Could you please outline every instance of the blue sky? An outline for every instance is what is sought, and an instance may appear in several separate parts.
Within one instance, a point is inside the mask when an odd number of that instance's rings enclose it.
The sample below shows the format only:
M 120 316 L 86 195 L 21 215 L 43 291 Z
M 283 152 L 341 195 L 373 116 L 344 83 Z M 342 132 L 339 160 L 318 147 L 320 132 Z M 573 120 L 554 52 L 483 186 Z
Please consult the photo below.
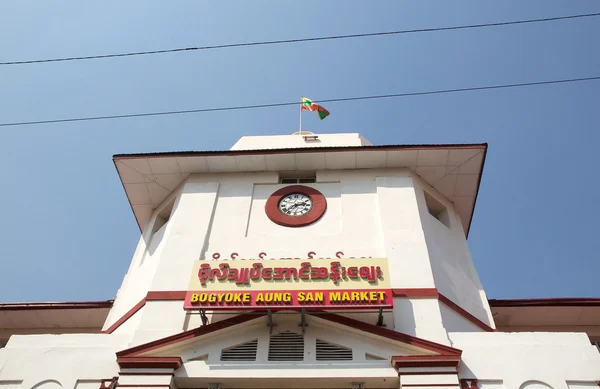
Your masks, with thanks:
M 596 38 L 600 35 L 600 17 L 527 25 L 322 42 L 191 52 L 99 60 L 0 67 L 0 122 L 9 122 L 294 101 L 303 95 L 315 99 L 409 92 L 600 75 L 600 54 Z M 375 144 L 468 143 L 489 142 L 489 149 L 469 241 L 476 266 L 489 298 L 512 298 L 600 296 L 597 234 L 600 211 L 598 204 L 598 130 L 600 81 L 528 88 L 327 104 L 331 116 L 320 123 L 314 115 L 305 115 L 304 128 L 319 133 L 358 132 Z M 269 109 L 0 128 L 0 202 L 3 206 L 0 228 L 0 301 L 61 301 L 111 299 L 116 295 L 140 234 L 111 159 L 112 154 L 160 151 L 228 149 L 242 135 L 291 134 L 298 126 L 297 106 Z M 0 62 L 317 36 L 460 25 L 557 16 L 600 11 L 598 0 L 560 1 L 541 0 L 489 2 L 473 1 L 239 1 L 207 2 L 112 1 L 4 2 L 0 5 Z

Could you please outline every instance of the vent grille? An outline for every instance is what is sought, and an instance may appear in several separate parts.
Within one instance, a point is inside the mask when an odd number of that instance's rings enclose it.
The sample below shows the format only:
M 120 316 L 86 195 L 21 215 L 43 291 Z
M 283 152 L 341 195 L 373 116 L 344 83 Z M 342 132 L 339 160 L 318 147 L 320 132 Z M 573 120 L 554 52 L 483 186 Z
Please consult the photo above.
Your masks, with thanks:
M 304 335 L 288 331 L 286 331 L 281 333 L 272 335 L 270 338 L 268 360 L 271 361 L 302 361 L 304 356 Z
M 352 349 L 338 345 L 320 339 L 316 339 L 316 357 L 317 361 L 345 361 L 352 360 L 353 356 Z
M 241 344 L 224 349 L 221 352 L 221 361 L 256 361 L 258 338 Z

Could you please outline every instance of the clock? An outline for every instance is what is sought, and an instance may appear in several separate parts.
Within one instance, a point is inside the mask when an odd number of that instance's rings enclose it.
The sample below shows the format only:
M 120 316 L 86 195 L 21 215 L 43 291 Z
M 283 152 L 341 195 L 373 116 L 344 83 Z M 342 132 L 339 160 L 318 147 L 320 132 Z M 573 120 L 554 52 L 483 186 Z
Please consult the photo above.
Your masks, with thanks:
M 275 223 L 287 227 L 300 227 L 312 224 L 319 220 L 325 213 L 327 206 L 327 202 L 324 195 L 321 192 L 314 188 L 302 185 L 290 185 L 275 191 L 267 200 L 265 207 L 265 211 L 269 219 Z
M 290 216 L 298 217 L 306 215 L 311 210 L 313 206 L 313 202 L 311 198 L 307 195 L 302 193 L 292 193 L 282 198 L 279 202 L 278 208 L 281 213 L 285 215 Z

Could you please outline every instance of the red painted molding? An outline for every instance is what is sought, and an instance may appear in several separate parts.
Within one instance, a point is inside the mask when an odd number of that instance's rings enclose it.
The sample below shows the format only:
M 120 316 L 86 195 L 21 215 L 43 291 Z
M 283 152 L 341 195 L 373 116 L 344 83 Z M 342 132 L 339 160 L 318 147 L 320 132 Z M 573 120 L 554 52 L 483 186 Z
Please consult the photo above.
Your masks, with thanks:
M 439 301 L 471 323 L 486 331 L 491 332 L 495 331 L 494 329 L 458 305 L 442 294 L 435 288 L 411 288 L 409 289 L 392 289 L 392 293 L 393 297 L 422 298 L 437 298 Z
M 143 357 L 121 356 L 117 352 L 117 362 L 121 368 L 147 368 L 154 369 L 158 368 L 173 369 L 178 369 L 182 364 L 182 359 L 179 357 Z M 124 386 L 123 384 L 118 386 Z
M 111 308 L 114 300 L 108 300 L 104 301 L 71 302 L 46 302 L 24 303 L 0 303 L 0 310 L 4 311 L 33 310 L 65 309 L 96 309 Z
M 401 145 L 380 145 L 358 146 L 346 146 L 324 147 L 271 149 L 245 150 L 206 151 L 159 152 L 131 154 L 116 154 L 112 156 L 114 161 L 140 158 L 155 157 L 180 157 L 203 156 L 251 155 L 272 154 L 305 153 L 330 152 L 367 151 L 371 150 L 375 151 L 418 150 L 447 149 L 478 149 L 483 150 L 487 149 L 488 143 L 481 143 L 477 144 L 455 144 Z
M 415 375 L 446 375 L 457 374 L 456 370 L 452 371 L 409 371 L 398 373 L 398 376 Z M 407 366 L 403 365 L 401 366 L 402 368 L 409 367 L 433 367 L 431 366 L 425 366 L 421 365 L 415 366 Z M 416 364 L 420 364 L 417 362 L 410 362 Z
M 113 332 L 137 312 L 145 305 L 146 301 L 147 300 L 143 299 L 139 302 L 133 307 L 123 316 L 109 327 L 107 330 L 106 330 L 102 332 L 110 334 Z
M 366 332 L 392 340 L 401 342 L 449 356 L 457 356 L 460 360 L 460 357 L 462 350 L 457 349 L 434 342 L 412 336 L 391 330 L 378 326 L 335 314 L 324 312 L 320 312 L 316 317 L 340 324 L 349 327 Z
M 460 381 L 460 385 L 461 389 L 478 389 L 478 383 L 477 379 L 461 379 Z
M 217 322 L 180 333 L 160 339 L 117 352 L 116 354 L 118 358 L 127 357 L 135 357 L 143 353 L 172 344 L 177 343 L 200 336 L 212 333 L 232 326 L 253 320 L 265 315 L 263 314 L 254 314 L 251 313 L 240 315 Z
M 185 298 L 186 291 L 149 291 L 145 297 L 132 308 L 124 315 L 106 330 L 102 332 L 109 334 L 113 332 L 136 313 L 143 307 L 144 307 L 147 301 L 173 301 L 184 300 Z
M 460 360 L 461 350 L 380 327 L 331 313 L 319 312 L 318 318 L 386 338 L 392 340 L 402 342 L 441 354 L 421 357 L 394 357 L 391 363 L 402 362 L 402 366 L 409 366 L 405 363 L 415 362 L 422 366 L 428 366 L 428 363 L 435 362 L 430 366 L 456 366 Z M 233 317 L 225 320 L 187 331 L 117 352 L 117 360 L 126 361 L 124 360 L 136 361 L 140 359 L 147 360 L 139 355 L 153 350 L 215 332 L 230 327 L 263 317 L 263 313 L 250 313 Z
M 494 332 L 495 330 L 485 323 L 455 303 L 445 296 L 440 293 L 439 296 L 439 301 L 473 324 L 486 331 L 490 332 Z
M 439 298 L 439 291 L 435 288 L 410 288 L 408 289 L 392 289 L 392 293 L 393 297 L 421 298 Z
M 461 360 L 460 354 L 456 355 L 435 355 L 413 356 L 393 356 L 391 360 L 393 366 L 397 369 L 402 368 L 425 367 L 448 367 L 457 368 Z M 457 371 L 445 372 L 447 374 L 453 374 Z
M 552 306 L 592 306 L 596 307 L 600 306 L 600 298 L 539 298 L 535 299 L 518 299 L 504 300 L 488 299 L 490 306 L 495 307 L 524 307 L 539 306 L 543 307 Z
M 116 376 L 109 379 L 101 379 L 101 381 L 99 389 L 108 389 L 112 387 L 118 380 L 118 376 L 117 378 Z
M 173 301 L 184 300 L 187 292 L 185 291 L 149 291 L 145 299 L 147 301 Z
M 495 330 L 474 316 L 443 295 L 435 288 L 412 288 L 398 289 L 392 289 L 392 297 L 421 298 L 436 298 L 445 305 L 464 318 L 485 331 L 493 332 Z M 112 333 L 145 305 L 147 301 L 182 301 L 185 299 L 186 291 L 149 291 L 144 299 L 143 299 L 110 327 L 102 332 L 107 333 Z
M 325 197 L 321 192 L 314 188 L 302 185 L 290 185 L 275 191 L 267 200 L 265 207 L 265 211 L 269 219 L 276 224 L 288 227 L 300 227 L 309 225 L 319 220 L 325 212 L 327 207 L 327 202 Z M 309 197 L 313 203 L 312 209 L 305 215 L 296 217 L 285 215 L 279 211 L 279 203 L 282 198 L 292 193 L 301 193 Z

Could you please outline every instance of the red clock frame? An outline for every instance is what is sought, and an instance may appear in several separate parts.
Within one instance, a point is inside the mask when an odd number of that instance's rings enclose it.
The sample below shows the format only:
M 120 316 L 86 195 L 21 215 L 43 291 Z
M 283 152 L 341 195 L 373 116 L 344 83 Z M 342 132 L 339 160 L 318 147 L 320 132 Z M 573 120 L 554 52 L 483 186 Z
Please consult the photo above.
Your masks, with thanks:
M 290 227 L 301 227 L 309 225 L 319 220 L 325 213 L 327 206 L 327 202 L 324 195 L 316 189 L 302 185 L 291 185 L 278 190 L 271 195 L 268 199 L 265 206 L 265 211 L 269 219 L 279 225 Z M 279 207 L 279 203 L 283 197 L 294 193 L 298 193 L 308 196 L 312 201 L 313 205 L 310 211 L 306 214 L 302 216 L 288 216 L 280 212 Z

